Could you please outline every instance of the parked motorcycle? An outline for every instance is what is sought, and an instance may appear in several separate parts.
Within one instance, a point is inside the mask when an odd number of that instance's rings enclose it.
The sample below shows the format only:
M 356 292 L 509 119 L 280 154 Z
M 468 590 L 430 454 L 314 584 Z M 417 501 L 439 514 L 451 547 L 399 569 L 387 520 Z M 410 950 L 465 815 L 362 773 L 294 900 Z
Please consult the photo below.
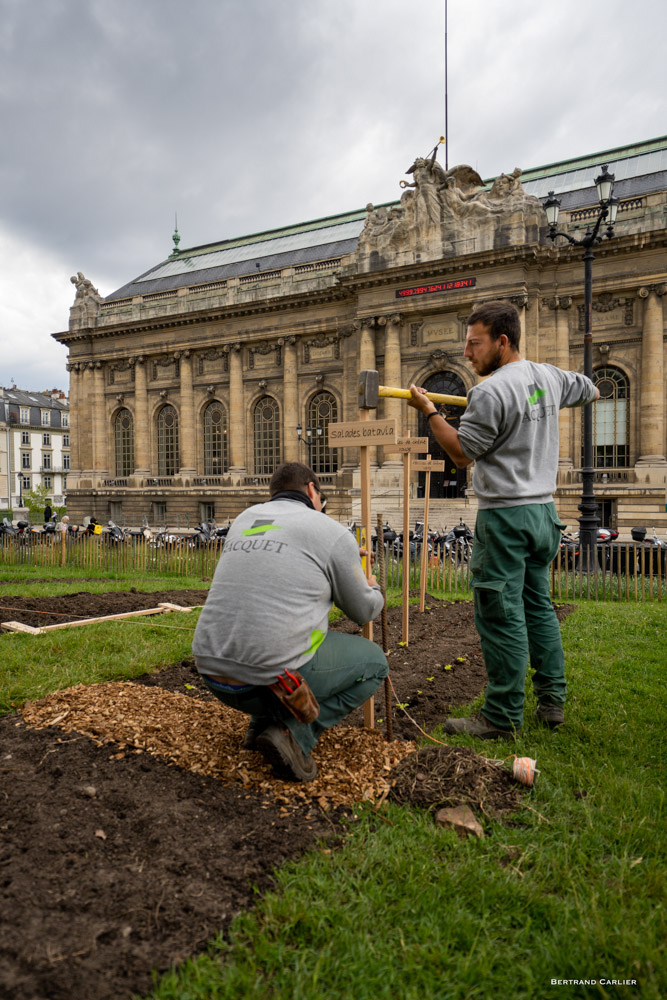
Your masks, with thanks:
M 472 544 L 474 537 L 473 533 L 464 521 L 460 517 L 459 525 L 453 527 L 445 536 L 443 558 L 449 559 L 457 566 L 463 565 L 469 561 L 472 551 Z

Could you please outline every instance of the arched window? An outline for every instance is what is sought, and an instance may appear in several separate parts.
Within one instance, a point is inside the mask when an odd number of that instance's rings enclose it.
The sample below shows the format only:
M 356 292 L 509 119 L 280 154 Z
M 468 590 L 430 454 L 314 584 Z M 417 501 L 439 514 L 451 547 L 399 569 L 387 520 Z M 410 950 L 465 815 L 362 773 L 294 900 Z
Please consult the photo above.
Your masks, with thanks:
M 254 409 L 254 467 L 255 475 L 271 475 L 280 463 L 280 432 L 279 409 L 277 402 L 271 397 L 265 396 L 258 401 Z
M 324 391 L 315 395 L 311 400 L 307 409 L 307 423 L 312 432 L 311 443 L 309 450 L 309 463 L 314 472 L 319 475 L 336 473 L 338 466 L 338 454 L 337 449 L 328 448 L 328 423 L 337 421 L 337 402 L 333 394 Z M 318 434 L 318 428 L 322 428 L 322 433 Z
M 134 431 L 132 414 L 128 409 L 124 408 L 119 410 L 115 418 L 114 425 L 115 453 L 115 476 L 124 477 L 132 475 L 134 468 Z
M 629 466 L 629 381 L 621 370 L 611 367 L 604 367 L 594 371 L 593 380 L 600 393 L 600 399 L 593 405 L 593 464 L 595 468 L 620 468 Z
M 466 469 L 458 469 L 453 461 L 438 443 L 424 415 L 419 414 L 418 425 L 418 436 L 429 437 L 429 453 L 433 459 L 444 460 L 445 466 L 444 472 L 432 472 L 430 496 L 434 498 L 455 498 L 463 496 L 467 483 Z M 445 371 L 430 376 L 422 382 L 427 391 L 465 397 L 466 391 L 463 381 L 455 372 Z M 442 407 L 448 415 L 450 427 L 458 428 L 460 415 L 464 412 L 461 407 Z M 425 485 L 426 473 L 419 472 L 419 495 L 423 496 Z
M 204 415 L 204 475 L 220 475 L 228 471 L 227 424 L 226 414 L 223 404 L 214 399 L 206 408 Z
M 178 416 L 174 406 L 166 405 L 159 411 L 158 418 L 157 434 L 158 442 L 158 476 L 170 476 L 175 475 L 178 469 L 179 453 L 178 428 Z

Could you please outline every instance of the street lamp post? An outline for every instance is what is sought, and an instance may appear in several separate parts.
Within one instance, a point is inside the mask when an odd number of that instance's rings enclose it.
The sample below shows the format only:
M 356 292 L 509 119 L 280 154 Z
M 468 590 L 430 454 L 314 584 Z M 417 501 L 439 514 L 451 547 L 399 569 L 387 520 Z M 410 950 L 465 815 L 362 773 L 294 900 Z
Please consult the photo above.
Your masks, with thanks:
M 548 236 L 553 242 L 561 235 L 572 245 L 583 247 L 585 323 L 584 340 L 584 373 L 589 379 L 593 378 L 592 355 L 592 263 L 594 259 L 593 247 L 605 238 L 612 239 L 619 201 L 612 196 L 614 177 L 604 164 L 601 174 L 595 179 L 600 207 L 593 229 L 589 226 L 583 238 L 575 238 L 568 233 L 557 230 L 560 201 L 551 190 L 544 204 L 549 226 Z M 594 480 L 592 426 L 592 406 L 585 406 L 583 412 L 583 450 L 581 502 L 577 508 L 581 511 L 579 536 L 582 568 L 587 571 L 590 566 L 591 553 L 596 552 L 597 534 L 599 524 L 598 509 L 594 493 Z M 600 233 L 601 224 L 607 219 L 606 232 Z
M 323 432 L 323 427 L 319 425 L 316 426 L 315 431 L 315 436 L 313 439 L 313 428 L 307 425 L 306 429 L 305 438 L 303 436 L 303 429 L 301 424 L 298 424 L 296 428 L 298 441 L 305 444 L 308 449 L 308 460 L 310 465 L 311 450 L 316 441 L 318 441 L 322 438 Z
M 23 507 L 22 500 L 22 489 L 23 475 L 20 470 L 17 474 L 18 481 L 19 499 L 19 507 L 21 508 Z

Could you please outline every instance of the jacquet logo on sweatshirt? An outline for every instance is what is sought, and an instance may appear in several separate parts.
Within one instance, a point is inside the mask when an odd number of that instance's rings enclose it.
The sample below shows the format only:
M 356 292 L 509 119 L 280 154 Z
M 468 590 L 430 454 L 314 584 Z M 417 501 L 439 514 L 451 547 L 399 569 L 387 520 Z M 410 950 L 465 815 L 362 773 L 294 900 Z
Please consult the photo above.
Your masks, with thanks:
M 530 422 L 539 421 L 546 417 L 552 416 L 556 414 L 556 406 L 545 402 L 547 391 L 538 387 L 537 384 L 529 384 L 528 389 L 529 394 L 528 399 L 529 407 L 524 414 L 522 422 Z
M 263 519 L 265 520 L 256 520 L 251 527 L 241 532 L 242 536 L 252 536 L 265 534 L 267 531 L 274 530 L 282 530 L 282 526 L 275 524 L 273 520 Z
M 529 394 L 528 401 L 530 405 L 536 405 L 546 394 L 546 390 L 540 389 L 536 384 L 532 384 L 528 386 Z

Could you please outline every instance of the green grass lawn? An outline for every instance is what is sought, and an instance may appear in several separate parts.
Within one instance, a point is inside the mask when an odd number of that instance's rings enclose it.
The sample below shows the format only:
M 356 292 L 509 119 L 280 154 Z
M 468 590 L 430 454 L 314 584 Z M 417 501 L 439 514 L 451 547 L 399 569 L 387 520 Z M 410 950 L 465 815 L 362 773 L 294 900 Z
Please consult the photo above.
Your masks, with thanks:
M 569 997 L 659 998 L 667 994 L 664 959 L 664 855 L 662 745 L 666 718 L 663 680 L 667 659 L 665 604 L 582 604 L 563 624 L 569 692 L 566 727 L 553 733 L 534 724 L 532 695 L 528 696 L 526 723 L 517 743 L 484 744 L 468 737 L 446 738 L 502 759 L 512 753 L 535 757 L 541 774 L 526 798 L 527 807 L 505 824 L 486 820 L 484 840 L 461 840 L 452 832 L 436 828 L 429 814 L 391 804 L 378 815 L 370 805 L 359 806 L 356 820 L 345 825 L 343 845 L 331 852 L 319 849 L 279 869 L 275 890 L 257 900 L 256 909 L 235 919 L 228 939 L 212 941 L 208 953 L 178 967 L 157 983 L 151 1000 L 218 1000 L 245 997 L 265 1000 L 485 998 L 519 1000 Z M 132 676 L 188 656 L 196 612 L 145 620 L 141 626 L 103 625 L 33 637 L 11 634 L 0 636 L 0 703 L 6 712 L 23 700 L 71 683 Z M 552 985 L 552 980 L 597 980 L 589 985 Z M 602 985 L 603 980 L 634 980 L 638 986 Z
M 529 715 L 518 745 L 478 743 L 465 736 L 457 739 L 492 757 L 516 752 L 536 757 L 541 775 L 526 800 L 529 806 L 508 825 L 487 821 L 485 840 L 459 840 L 454 833 L 435 828 L 432 817 L 406 807 L 388 807 L 379 817 L 370 806 L 359 808 L 357 821 L 347 826 L 343 848 L 331 853 L 318 851 L 279 870 L 276 890 L 258 901 L 257 909 L 236 919 L 228 940 L 216 940 L 209 952 L 163 978 L 150 997 L 163 1000 L 354 998 L 358 1000 L 456 998 L 645 997 L 658 999 L 666 994 L 664 959 L 664 842 L 660 764 L 666 710 L 660 697 L 667 654 L 663 605 L 606 606 L 582 605 L 563 625 L 570 693 L 567 727 L 555 733 L 538 728 Z M 552 985 L 552 980 L 597 980 L 595 985 Z M 634 980 L 638 986 L 602 985 L 602 980 Z

